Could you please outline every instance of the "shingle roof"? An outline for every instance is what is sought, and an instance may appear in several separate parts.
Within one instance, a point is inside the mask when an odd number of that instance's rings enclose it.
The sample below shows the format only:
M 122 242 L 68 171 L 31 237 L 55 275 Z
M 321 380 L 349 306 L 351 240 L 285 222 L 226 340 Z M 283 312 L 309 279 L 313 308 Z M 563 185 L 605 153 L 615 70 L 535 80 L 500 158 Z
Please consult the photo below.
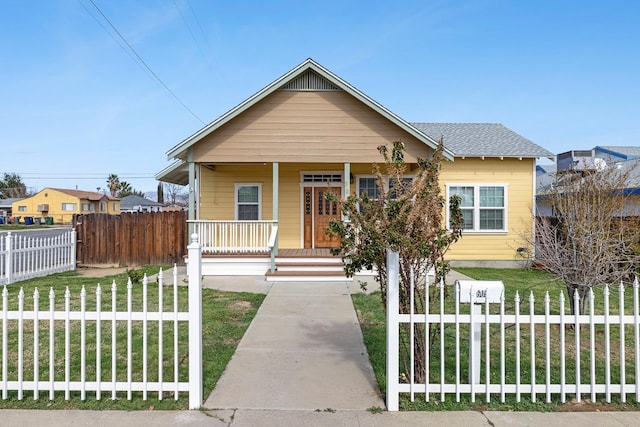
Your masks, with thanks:
M 494 123 L 410 123 L 416 128 L 437 141 L 442 137 L 445 147 L 457 157 L 510 157 L 539 158 L 544 157 L 553 158 L 554 154 L 500 124 Z
M 95 192 L 79 190 L 64 189 L 56 188 L 49 188 L 49 189 L 57 191 L 76 197 L 80 199 L 84 199 L 92 201 L 96 201 L 101 200 L 106 197 L 109 200 L 118 200 L 120 199 L 110 196 L 112 195 Z
M 129 195 L 121 198 L 121 210 L 130 209 L 137 206 L 150 207 L 160 207 L 164 205 L 137 195 Z

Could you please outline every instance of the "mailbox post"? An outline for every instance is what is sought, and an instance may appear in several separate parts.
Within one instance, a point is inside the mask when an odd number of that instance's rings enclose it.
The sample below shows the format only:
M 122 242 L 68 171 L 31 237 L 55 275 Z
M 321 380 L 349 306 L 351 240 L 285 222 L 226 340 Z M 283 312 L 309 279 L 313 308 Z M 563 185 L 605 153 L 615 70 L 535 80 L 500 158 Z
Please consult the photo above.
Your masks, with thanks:
M 471 304 L 471 308 L 470 312 L 471 316 L 470 329 L 471 338 L 469 344 L 469 384 L 480 384 L 481 341 L 481 324 L 476 321 L 476 316 L 482 314 L 482 306 L 487 303 L 500 303 L 504 292 L 504 286 L 502 281 L 486 281 L 464 280 L 457 280 L 455 284 L 459 291 L 458 293 L 459 303 L 466 303 Z

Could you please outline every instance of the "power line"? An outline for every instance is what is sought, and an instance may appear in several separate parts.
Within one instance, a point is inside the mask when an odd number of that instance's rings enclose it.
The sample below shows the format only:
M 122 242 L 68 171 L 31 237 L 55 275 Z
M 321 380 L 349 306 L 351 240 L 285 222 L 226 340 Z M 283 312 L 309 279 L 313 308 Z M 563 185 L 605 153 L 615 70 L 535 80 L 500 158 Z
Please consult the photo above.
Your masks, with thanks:
M 126 39 L 119 31 L 93 0 L 89 0 L 95 8 L 125 44 L 140 62 L 155 79 L 170 93 L 177 102 L 195 118 L 199 121 L 205 126 L 205 122 L 198 116 L 175 94 L 151 68 L 142 58 L 137 52 L 129 43 Z

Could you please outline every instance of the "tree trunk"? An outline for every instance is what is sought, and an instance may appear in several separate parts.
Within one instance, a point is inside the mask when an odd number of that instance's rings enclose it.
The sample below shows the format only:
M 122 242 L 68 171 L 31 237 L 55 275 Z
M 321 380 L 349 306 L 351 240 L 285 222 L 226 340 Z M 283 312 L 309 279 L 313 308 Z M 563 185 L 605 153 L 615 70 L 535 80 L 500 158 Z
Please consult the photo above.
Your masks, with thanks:
M 578 301 L 579 307 L 577 307 L 578 311 L 578 314 L 583 315 L 586 313 L 586 308 L 589 291 L 589 287 L 573 284 L 566 284 L 570 305 L 572 315 L 575 315 L 576 311 L 575 302 L 575 292 L 578 292 Z

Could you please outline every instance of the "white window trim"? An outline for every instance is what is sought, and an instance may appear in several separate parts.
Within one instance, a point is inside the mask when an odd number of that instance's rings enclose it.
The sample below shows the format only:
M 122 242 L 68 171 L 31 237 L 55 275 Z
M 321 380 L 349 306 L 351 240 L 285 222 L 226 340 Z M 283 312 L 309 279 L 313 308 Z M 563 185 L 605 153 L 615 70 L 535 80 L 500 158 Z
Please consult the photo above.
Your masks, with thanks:
M 257 220 L 262 220 L 262 183 L 235 183 L 234 188 L 234 217 L 236 221 L 239 221 L 238 217 L 239 215 L 238 206 L 238 190 L 240 187 L 253 186 L 258 186 L 258 216 Z
M 508 184 L 504 183 L 448 183 L 446 186 L 446 224 L 450 224 L 450 216 L 449 203 L 451 191 L 450 190 L 451 187 L 472 187 L 474 190 L 474 198 L 473 217 L 474 229 L 464 229 L 462 233 L 469 234 L 504 234 L 508 232 Z M 504 213 L 503 224 L 503 229 L 487 230 L 482 230 L 479 228 L 480 224 L 480 187 L 504 187 L 504 205 L 503 209 Z M 487 208 L 491 210 L 496 208 Z

